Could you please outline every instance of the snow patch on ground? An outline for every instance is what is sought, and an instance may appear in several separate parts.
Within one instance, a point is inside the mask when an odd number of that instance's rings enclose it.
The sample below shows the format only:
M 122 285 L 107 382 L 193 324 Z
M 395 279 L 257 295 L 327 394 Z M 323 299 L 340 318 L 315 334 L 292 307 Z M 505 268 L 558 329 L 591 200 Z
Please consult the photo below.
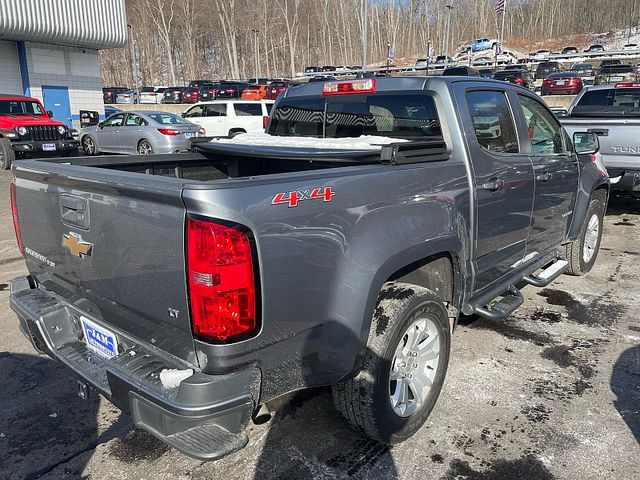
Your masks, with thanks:
M 399 142 L 404 142 L 408 140 L 378 136 L 370 136 L 366 135 L 358 137 L 342 138 L 291 137 L 283 136 L 274 136 L 264 133 L 244 133 L 229 139 L 223 139 L 212 140 L 212 142 L 227 143 L 226 144 L 284 147 L 310 148 L 317 149 L 337 149 L 360 150 L 376 150 L 381 148 L 381 145 Z

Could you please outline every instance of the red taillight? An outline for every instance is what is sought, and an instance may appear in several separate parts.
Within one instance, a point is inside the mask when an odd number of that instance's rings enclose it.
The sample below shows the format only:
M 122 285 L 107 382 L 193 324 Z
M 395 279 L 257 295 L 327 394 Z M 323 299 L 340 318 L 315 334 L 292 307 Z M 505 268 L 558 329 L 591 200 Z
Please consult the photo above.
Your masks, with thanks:
M 515 84 L 519 84 L 520 85 L 525 83 L 525 80 L 522 78 L 515 78 L 514 81 Z
M 266 129 L 269 117 L 267 116 L 263 116 L 263 129 Z
M 201 127 L 198 132 L 199 136 L 205 136 L 206 134 L 206 130 L 202 127 Z
M 631 88 L 640 87 L 640 82 L 622 82 L 624 83 L 619 83 L 615 84 L 614 88 Z
M 576 77 L 574 77 L 569 79 L 569 83 L 572 85 L 578 85 L 582 83 L 581 79 Z
M 329 82 L 325 82 L 323 86 L 323 95 L 336 95 L 343 94 L 366 93 L 374 93 L 376 84 L 375 79 L 358 79 L 356 80 Z
M 240 229 L 202 220 L 187 218 L 187 269 L 192 325 L 194 336 L 207 341 L 224 342 L 245 338 L 256 331 L 258 326 L 256 311 L 256 291 L 251 244 L 248 235 Z
M 12 215 L 14 229 L 19 250 L 22 253 L 24 253 L 24 246 L 22 240 L 20 229 L 16 199 L 16 193 L 15 180 L 10 183 L 10 203 Z
M 180 134 L 181 133 L 179 130 L 170 128 L 158 128 L 157 130 L 164 135 L 171 136 L 176 136 Z

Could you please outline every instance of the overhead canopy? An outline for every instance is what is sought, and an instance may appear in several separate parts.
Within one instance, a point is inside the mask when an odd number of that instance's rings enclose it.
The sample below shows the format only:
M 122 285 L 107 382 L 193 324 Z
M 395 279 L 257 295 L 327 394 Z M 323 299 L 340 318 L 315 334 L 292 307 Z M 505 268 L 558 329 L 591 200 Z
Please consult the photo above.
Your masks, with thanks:
M 29 41 L 96 49 L 115 48 L 125 46 L 127 39 L 127 28 L 125 0 L 0 0 L 0 40 Z

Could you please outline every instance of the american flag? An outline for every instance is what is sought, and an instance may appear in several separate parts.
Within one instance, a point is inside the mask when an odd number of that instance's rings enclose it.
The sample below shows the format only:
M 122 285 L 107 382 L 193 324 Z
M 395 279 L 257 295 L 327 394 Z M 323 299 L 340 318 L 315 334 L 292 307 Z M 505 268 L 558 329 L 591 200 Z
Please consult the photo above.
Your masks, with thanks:
M 496 6 L 495 8 L 496 14 L 504 14 L 505 10 L 505 6 L 506 0 L 496 0 Z

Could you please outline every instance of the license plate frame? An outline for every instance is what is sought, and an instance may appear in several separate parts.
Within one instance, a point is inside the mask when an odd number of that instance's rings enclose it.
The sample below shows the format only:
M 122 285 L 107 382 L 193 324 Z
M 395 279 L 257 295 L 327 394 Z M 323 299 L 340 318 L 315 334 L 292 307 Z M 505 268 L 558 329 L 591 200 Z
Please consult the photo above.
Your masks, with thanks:
M 187 139 L 191 138 L 195 136 L 195 133 L 191 132 L 185 132 L 184 134 Z
M 42 150 L 45 151 L 56 151 L 56 144 L 54 143 L 43 143 L 42 146 Z
M 622 81 L 623 79 L 623 77 L 621 76 L 612 76 L 611 79 L 611 81 L 616 82 Z
M 112 359 L 118 355 L 118 343 L 117 336 L 111 331 L 97 324 L 88 318 L 80 315 L 80 319 L 84 336 L 84 340 L 88 348 L 103 358 L 108 359 Z

